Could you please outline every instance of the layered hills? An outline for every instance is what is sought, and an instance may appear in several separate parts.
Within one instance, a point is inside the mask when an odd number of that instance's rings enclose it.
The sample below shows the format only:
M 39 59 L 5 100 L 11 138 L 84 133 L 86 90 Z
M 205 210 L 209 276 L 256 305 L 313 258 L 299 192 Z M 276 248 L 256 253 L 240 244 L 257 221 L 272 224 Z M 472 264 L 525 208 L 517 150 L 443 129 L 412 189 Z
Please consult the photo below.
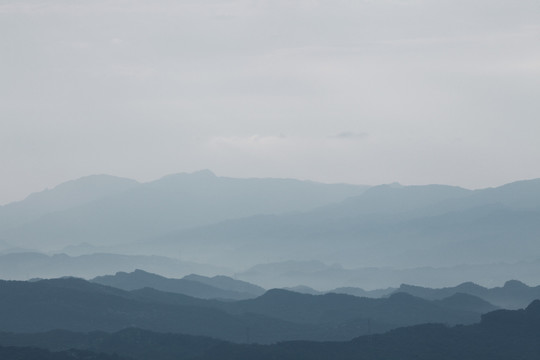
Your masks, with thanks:
M 140 270 L 129 273 L 120 272 L 113 275 L 101 276 L 90 280 L 93 282 L 125 290 L 133 290 L 151 288 L 156 290 L 181 294 L 204 299 L 224 299 L 235 300 L 258 299 L 246 303 L 249 308 L 271 293 L 281 294 L 285 297 L 289 296 L 291 300 L 297 296 L 292 294 L 337 296 L 341 294 L 364 298 L 387 298 L 393 294 L 409 294 L 422 299 L 439 301 L 449 307 L 484 313 L 494 309 L 494 305 L 501 308 L 512 309 L 524 308 L 535 299 L 540 299 L 540 286 L 529 286 L 517 280 L 509 280 L 501 287 L 488 288 L 471 282 L 466 282 L 453 287 L 437 288 L 430 288 L 406 284 L 402 284 L 397 288 L 387 288 L 368 291 L 358 287 L 341 287 L 324 291 L 320 291 L 304 286 L 279 289 L 274 289 L 266 294 L 263 288 L 247 282 L 225 276 L 209 277 L 193 274 L 177 279 L 168 278 Z M 293 310 L 295 306 L 288 304 L 292 314 L 283 316 L 285 319 L 294 318 L 298 313 L 306 310 L 306 308 Z M 235 305 L 230 305 L 230 309 L 242 307 L 243 302 L 239 302 Z M 320 297 L 306 297 L 303 299 L 320 299 Z M 271 300 L 279 300 L 281 296 L 274 296 Z M 300 304 L 307 306 L 304 302 L 292 301 Z
M 466 282 L 454 287 L 438 288 L 435 289 L 423 287 L 404 284 L 399 287 L 396 291 L 403 292 L 426 299 L 434 300 L 446 298 L 458 293 L 463 293 L 484 299 L 489 302 L 500 307 L 510 309 L 518 309 L 526 306 L 535 299 L 540 299 L 540 286 L 530 287 L 520 281 L 512 280 L 507 282 L 501 287 L 487 288 L 471 282 Z
M 225 274 L 269 288 L 304 285 L 316 288 L 359 287 L 366 289 L 397 286 L 407 283 L 436 287 L 447 286 L 469 280 L 487 285 L 496 284 L 513 277 L 531 283 L 540 265 L 540 179 L 520 181 L 495 188 L 472 190 L 442 185 L 404 186 L 394 184 L 369 187 L 339 184 L 326 184 L 286 179 L 236 179 L 216 176 L 207 170 L 191 174 L 176 174 L 146 183 L 103 175 L 87 177 L 62 184 L 53 189 L 31 195 L 25 200 L 0 207 L 0 242 L 4 249 L 3 259 L 14 263 L 18 257 L 29 266 L 6 267 L 4 278 L 21 279 L 38 276 L 52 277 L 66 275 L 92 277 L 120 271 L 127 272 L 139 269 L 176 277 L 197 273 L 209 276 Z M 86 255 L 109 265 L 102 253 L 121 254 L 124 259 L 98 273 L 99 265 L 83 273 Z M 325 263 L 320 270 L 281 271 L 289 266 L 288 261 L 305 265 Z M 23 248 L 46 252 L 47 256 L 12 254 Z M 262 264 L 279 264 L 279 275 L 265 273 Z M 152 264 L 148 256 L 162 256 Z M 175 265 L 160 267 L 158 263 L 170 264 L 179 259 Z M 72 257 L 58 254 L 60 249 Z M 128 255 L 141 257 L 128 259 Z
M 193 273 L 212 275 L 216 273 L 227 273 L 231 270 L 225 268 L 179 260 L 175 258 L 150 255 L 128 255 L 105 253 L 97 253 L 75 256 L 70 256 L 63 253 L 50 255 L 33 252 L 12 252 L 10 253 L 0 254 L 0 273 L 3 279 L 18 280 L 26 280 L 34 278 L 54 278 L 66 276 L 89 278 L 119 272 L 131 272 L 139 268 L 143 268 L 151 272 L 173 277 Z
M 31 195 L 25 200 L 0 207 L 0 238 L 13 246 L 31 248 L 39 250 L 51 250 L 86 243 L 92 246 L 106 247 L 126 243 L 132 243 L 145 238 L 159 236 L 179 229 L 210 224 L 225 220 L 260 214 L 274 214 L 295 211 L 304 211 L 361 194 L 368 187 L 342 184 L 332 185 L 288 179 L 239 179 L 219 177 L 206 170 L 190 174 L 184 173 L 166 176 L 156 181 L 142 183 L 103 175 L 84 178 L 59 185 L 53 189 Z
M 153 331 L 208 336 L 228 341 L 269 343 L 288 340 L 347 340 L 363 334 L 383 332 L 397 327 L 432 322 L 455 324 L 470 324 L 478 321 L 482 312 L 495 307 L 470 295 L 462 295 L 467 299 L 425 300 L 402 292 L 383 299 L 370 299 L 341 294 L 329 294 L 317 296 L 296 293 L 284 290 L 272 290 L 257 298 L 238 301 L 207 300 L 148 288 L 127 291 L 73 278 L 30 281 L 0 281 L 0 330 L 14 332 L 40 332 L 58 329 L 74 331 L 116 331 L 130 327 L 137 327 Z
M 99 276 L 93 279 L 92 282 L 126 290 L 134 290 L 146 288 L 151 288 L 162 291 L 182 294 L 198 298 L 209 299 L 224 299 L 237 300 L 253 298 L 262 295 L 265 291 L 265 289 L 249 283 L 223 276 L 208 277 L 199 275 L 192 274 L 180 279 L 174 279 L 168 278 L 140 270 L 136 270 L 130 273 L 119 272 L 114 275 Z
M 346 200 L 340 203 L 301 213 L 276 215 L 264 215 L 226 221 L 218 224 L 179 231 L 151 241 L 154 248 L 171 249 L 181 246 L 185 254 L 194 254 L 201 248 L 207 258 L 199 256 L 198 261 L 217 261 L 225 259 L 238 262 L 240 258 L 259 259 L 282 259 L 284 253 L 293 254 L 296 260 L 324 259 L 328 262 L 336 262 L 350 266 L 383 267 L 454 266 L 460 264 L 479 264 L 484 263 L 529 261 L 536 260 L 540 254 L 540 248 L 537 240 L 540 236 L 540 179 L 514 183 L 497 188 L 474 191 L 445 186 L 414 186 L 394 187 L 385 185 L 371 188 L 361 195 Z
M 433 288 L 452 287 L 465 282 L 473 282 L 490 288 L 499 286 L 509 279 L 518 279 L 529 284 L 537 284 L 540 271 L 540 260 L 511 263 L 466 264 L 444 267 L 416 267 L 408 268 L 386 267 L 368 267 L 348 268 L 335 264 L 328 265 L 319 261 L 287 261 L 257 265 L 235 274 L 236 278 L 263 286 L 267 288 L 280 287 L 288 287 L 301 292 L 305 290 L 309 293 L 323 293 L 331 289 L 332 291 L 370 297 L 377 297 L 383 294 L 391 293 L 393 288 L 397 288 L 402 284 L 408 284 Z M 304 287 L 297 287 L 300 283 Z
M 37 354 L 51 354 L 39 349 L 28 350 L 30 346 L 44 348 L 55 351 L 65 351 L 72 348 L 87 354 L 103 353 L 102 358 L 107 360 L 106 354 L 116 354 L 134 359 L 175 360 L 258 359 L 333 359 L 346 360 L 350 359 L 427 360 L 435 359 L 460 360 L 516 359 L 535 360 L 540 354 L 540 301 L 536 300 L 523 310 L 500 310 L 491 312 L 482 316 L 481 322 L 471 325 L 450 327 L 440 324 L 427 324 L 396 329 L 384 334 L 362 336 L 345 342 L 317 342 L 303 341 L 285 342 L 269 345 L 245 344 L 234 344 L 208 338 L 176 334 L 163 334 L 132 328 L 113 333 L 96 332 L 86 333 L 77 333 L 66 331 L 57 331 L 29 334 L 0 333 L 0 345 L 5 346 L 18 346 L 15 351 L 33 351 Z M 42 357 L 50 360 L 65 359 L 61 357 Z

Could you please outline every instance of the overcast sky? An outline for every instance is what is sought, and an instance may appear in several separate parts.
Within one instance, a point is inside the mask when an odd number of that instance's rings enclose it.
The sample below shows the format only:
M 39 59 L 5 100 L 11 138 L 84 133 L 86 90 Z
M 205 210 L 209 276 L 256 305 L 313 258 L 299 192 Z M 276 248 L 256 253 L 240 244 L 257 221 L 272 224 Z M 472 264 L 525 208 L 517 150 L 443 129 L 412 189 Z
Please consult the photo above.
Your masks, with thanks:
M 264 0 L 85 0 L 0 0 L 0 204 L 24 198 L 27 194 L 85 175 L 104 173 L 147 181 L 169 174 L 207 168 L 222 176 L 247 177 L 287 177 L 329 182 L 376 184 L 398 181 L 404 184 L 442 183 L 474 188 L 493 186 L 520 179 L 540 177 L 540 0 L 332 0 L 324 1 Z

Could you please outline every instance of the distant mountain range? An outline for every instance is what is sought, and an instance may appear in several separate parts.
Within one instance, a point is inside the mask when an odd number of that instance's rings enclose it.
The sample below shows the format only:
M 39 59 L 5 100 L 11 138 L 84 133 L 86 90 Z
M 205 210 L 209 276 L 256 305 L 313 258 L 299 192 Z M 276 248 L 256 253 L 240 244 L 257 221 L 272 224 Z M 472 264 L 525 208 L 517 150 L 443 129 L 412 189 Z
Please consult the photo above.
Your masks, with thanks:
M 109 359 L 110 354 L 140 360 L 216 360 L 271 359 L 296 360 L 300 359 L 321 360 L 333 359 L 344 360 L 382 359 L 393 360 L 430 360 L 434 359 L 457 360 L 478 360 L 509 359 L 537 360 L 540 355 L 540 300 L 535 300 L 524 310 L 515 311 L 503 310 L 494 311 L 483 315 L 480 323 L 471 325 L 451 327 L 440 324 L 426 324 L 396 329 L 384 334 L 362 336 L 346 342 L 315 342 L 305 341 L 283 342 L 270 345 L 246 344 L 234 344 L 205 337 L 153 332 L 135 328 L 131 328 L 112 333 L 97 332 L 83 333 L 56 330 L 51 332 L 28 334 L 0 333 L 0 354 L 17 354 L 21 360 L 43 359 L 49 360 L 88 359 Z M 87 357 L 65 357 L 72 353 L 79 355 L 85 352 Z M 64 353 L 49 353 L 36 347 L 55 351 Z M 21 356 L 33 352 L 35 357 Z
M 536 299 L 540 299 L 540 286 L 530 287 L 520 281 L 512 280 L 505 283 L 503 287 L 488 288 L 469 282 L 464 283 L 454 287 L 440 288 L 434 289 L 403 284 L 395 292 L 404 292 L 426 299 L 433 300 L 446 298 L 458 293 L 462 293 L 472 295 L 483 299 L 499 307 L 510 309 L 517 309 L 525 307 L 531 302 Z
M 332 185 L 286 179 L 235 179 L 216 176 L 207 170 L 192 174 L 176 174 L 148 183 L 102 175 L 71 181 L 46 191 L 31 195 L 25 200 L 0 207 L 0 245 L 8 252 L 10 248 L 55 251 L 62 249 L 68 254 L 117 253 L 127 255 L 155 255 L 181 259 L 186 263 L 210 264 L 236 270 L 238 278 L 267 287 L 307 285 L 314 288 L 359 287 L 367 289 L 397 286 L 402 283 L 441 287 L 469 280 L 485 284 L 501 283 L 512 277 L 531 283 L 537 271 L 540 254 L 540 179 L 520 181 L 495 188 L 472 190 L 442 185 L 409 186 L 385 185 L 371 187 L 339 184 Z M 254 275 L 256 266 L 266 263 L 283 263 L 284 260 L 341 264 L 308 275 L 306 281 L 299 281 L 303 272 L 282 272 L 281 284 L 275 284 L 275 279 Z M 132 268 L 112 269 L 104 273 L 140 269 L 156 272 L 154 268 L 136 265 Z M 213 276 L 221 272 L 189 271 Z
M 129 273 L 119 272 L 114 275 L 101 276 L 93 279 L 92 282 L 100 284 L 114 287 L 129 291 L 146 288 L 151 288 L 162 291 L 182 294 L 198 298 L 207 299 L 222 299 L 237 300 L 253 298 L 262 295 L 265 291 L 265 289 L 249 283 L 223 276 L 207 277 L 193 274 L 180 279 L 172 279 L 139 270 Z
M 540 260 L 528 262 L 506 263 L 493 263 L 473 265 L 459 265 L 447 267 L 414 267 L 410 268 L 376 267 L 344 268 L 338 264 L 328 265 L 318 261 L 288 261 L 255 265 L 245 270 L 235 273 L 235 278 L 257 284 L 266 288 L 306 286 L 312 288 L 316 292 L 326 292 L 340 286 L 339 292 L 349 293 L 353 295 L 372 296 L 366 293 L 361 294 L 348 292 L 347 288 L 375 289 L 398 288 L 402 283 L 426 286 L 434 288 L 445 287 L 451 287 L 461 283 L 470 281 L 490 287 L 498 286 L 511 279 L 517 279 L 530 284 L 538 284 L 538 275 L 540 271 Z
M 487 288 L 471 282 L 466 282 L 456 286 L 441 288 L 430 288 L 404 284 L 396 288 L 388 288 L 368 291 L 357 287 L 343 287 L 325 291 L 320 291 L 304 286 L 299 286 L 281 289 L 286 291 L 285 294 L 294 293 L 312 295 L 343 294 L 366 298 L 387 298 L 393 294 L 406 293 L 427 300 L 441 301 L 451 307 L 483 313 L 493 310 L 495 306 L 508 309 L 518 309 L 523 308 L 536 299 L 540 299 L 540 286 L 531 287 L 517 280 L 509 280 L 501 287 Z M 237 300 L 252 299 L 265 294 L 265 289 L 250 283 L 224 276 L 208 277 L 192 274 L 180 279 L 171 279 L 139 270 L 130 273 L 121 272 L 114 275 L 98 277 L 90 281 L 97 283 L 129 291 L 146 288 L 151 288 L 162 291 L 176 293 L 204 299 L 222 299 Z M 468 299 L 472 300 L 470 304 L 462 303 Z M 473 300 L 482 299 L 483 301 Z
M 262 215 L 241 219 L 235 219 L 212 225 L 178 231 L 163 237 L 154 239 L 147 245 L 156 251 L 171 251 L 181 248 L 185 255 L 198 261 L 228 264 L 239 263 L 244 259 L 257 263 L 283 259 L 284 254 L 293 254 L 295 260 L 323 259 L 327 262 L 336 262 L 349 266 L 378 267 L 391 266 L 395 267 L 448 266 L 501 262 L 531 261 L 540 258 L 540 179 L 518 182 L 495 188 L 474 191 L 439 185 L 394 187 L 385 185 L 370 188 L 362 194 L 348 199 L 343 202 L 300 213 L 275 215 Z
M 308 287 L 302 286 L 287 288 L 287 290 L 314 295 L 321 295 L 330 293 L 347 294 L 355 296 L 375 298 L 386 297 L 396 293 L 407 293 L 417 297 L 429 300 L 441 300 L 448 301 L 451 299 L 458 299 L 464 294 L 471 295 L 475 298 L 479 298 L 501 308 L 510 309 L 518 309 L 526 307 L 529 303 L 536 299 L 540 299 L 540 286 L 531 287 L 517 280 L 506 281 L 503 287 L 488 288 L 469 282 L 463 283 L 454 287 L 438 288 L 430 288 L 411 285 L 403 284 L 397 288 L 390 288 L 367 291 L 356 287 L 338 288 L 327 291 L 318 291 Z M 480 307 L 479 312 L 485 312 L 486 308 Z
M 396 293 L 407 293 L 428 300 L 438 300 L 459 299 L 463 294 L 482 299 L 491 304 L 487 307 L 474 310 L 481 313 L 493 310 L 492 304 L 499 307 L 509 309 L 518 309 L 526 306 L 535 299 L 540 299 L 540 286 L 531 287 L 517 280 L 506 281 L 503 287 L 487 288 L 471 282 L 466 282 L 456 286 L 441 288 L 430 288 L 404 284 L 396 288 L 388 288 L 368 291 L 357 287 L 342 287 L 324 291 L 319 291 L 306 286 L 298 286 L 281 289 L 290 292 L 312 295 L 341 294 L 367 298 L 384 298 Z M 136 270 L 130 273 L 118 272 L 114 275 L 99 276 L 89 281 L 94 283 L 129 291 L 150 288 L 160 291 L 185 295 L 196 298 L 203 299 L 241 300 L 257 298 L 267 292 L 264 288 L 250 283 L 225 276 L 218 276 L 210 277 L 192 274 L 179 278 L 169 278 L 141 270 Z
M 105 175 L 92 175 L 60 184 L 53 189 L 31 194 L 27 198 L 22 201 L 11 203 L 0 207 L 0 230 L 12 228 L 34 221 L 48 214 L 65 211 L 127 191 L 137 187 L 141 185 L 137 181 L 129 179 Z
M 69 276 L 88 278 L 119 272 L 131 272 L 139 268 L 143 268 L 148 271 L 172 277 L 180 277 L 188 274 L 195 273 L 206 275 L 212 275 L 218 273 L 231 273 L 229 269 L 179 260 L 167 257 L 143 255 L 127 255 L 100 253 L 76 256 L 69 256 L 65 254 L 48 255 L 32 252 L 14 252 L 12 253 L 0 254 L 0 278 L 12 280 L 26 280 L 34 278 L 53 278 Z
M 305 262 L 291 261 L 269 264 L 261 264 L 236 274 L 230 269 L 188 262 L 160 256 L 101 254 L 70 256 L 64 254 L 48 255 L 37 253 L 14 253 L 0 254 L 0 277 L 4 279 L 17 280 L 26 280 L 34 278 L 53 278 L 67 276 L 74 276 L 88 279 L 118 273 L 137 278 L 136 274 L 152 273 L 157 278 L 168 278 L 174 282 L 183 277 L 183 282 L 194 281 L 216 289 L 203 296 L 194 292 L 183 292 L 182 287 L 178 287 L 176 292 L 185 293 L 197 297 L 242 299 L 261 295 L 265 288 L 284 288 L 297 292 L 320 295 L 330 292 L 376 298 L 391 294 L 403 284 L 419 284 L 433 288 L 447 287 L 442 297 L 449 296 L 457 292 L 467 292 L 460 286 L 455 285 L 471 280 L 475 283 L 480 283 L 491 288 L 509 279 L 521 279 L 530 284 L 537 284 L 538 280 L 536 274 L 540 273 L 540 261 L 511 264 L 496 264 L 461 266 L 445 268 L 417 268 L 405 269 L 383 268 L 369 268 L 347 269 L 337 265 L 328 265 L 315 261 Z M 522 298 L 519 291 L 513 298 L 499 299 L 484 296 L 479 292 L 470 293 L 476 295 L 504 308 L 516 308 L 524 306 L 535 298 L 535 293 Z M 148 281 L 131 280 L 122 285 L 119 283 L 114 285 L 124 289 L 133 289 L 148 286 Z M 421 293 L 410 292 L 415 295 L 424 297 Z M 402 287 L 402 292 L 408 292 L 408 288 Z M 430 296 L 429 299 L 442 298 Z M 497 279 L 494 285 L 493 279 Z M 174 291 L 169 287 L 168 291 Z
M 471 282 L 466 282 L 456 286 L 443 288 L 430 288 L 411 285 L 403 284 L 397 288 L 389 288 L 373 290 L 368 291 L 357 287 L 343 287 L 325 291 L 319 291 L 306 286 L 299 286 L 284 288 L 286 290 L 304 294 L 315 295 L 322 295 L 331 293 L 352 295 L 357 297 L 378 298 L 387 297 L 396 293 L 407 293 L 417 297 L 429 300 L 445 300 L 458 297 L 464 294 L 471 295 L 475 298 L 480 298 L 498 307 L 508 309 L 518 309 L 526 307 L 529 303 L 536 299 L 540 299 L 540 286 L 531 287 L 517 280 L 509 280 L 501 287 L 487 288 Z
M 260 214 L 278 214 L 297 211 L 304 211 L 364 193 L 368 186 L 337 184 L 326 184 L 288 179 L 236 179 L 216 176 L 207 170 L 190 174 L 178 174 L 166 176 L 158 180 L 146 183 L 138 183 L 132 180 L 103 175 L 91 176 L 67 182 L 49 190 L 31 195 L 25 200 L 0 207 L 0 239 L 13 246 L 41 250 L 57 250 L 67 247 L 86 243 L 92 246 L 108 247 L 166 234 L 181 229 L 210 224 L 225 220 Z

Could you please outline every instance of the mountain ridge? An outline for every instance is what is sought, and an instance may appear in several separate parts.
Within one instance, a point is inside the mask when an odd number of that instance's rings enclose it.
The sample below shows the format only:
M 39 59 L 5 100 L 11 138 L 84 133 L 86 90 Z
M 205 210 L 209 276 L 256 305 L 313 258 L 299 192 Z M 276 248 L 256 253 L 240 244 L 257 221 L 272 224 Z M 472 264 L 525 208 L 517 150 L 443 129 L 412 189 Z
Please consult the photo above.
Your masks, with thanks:
M 441 324 L 425 324 L 395 329 L 384 334 L 366 335 L 342 342 L 289 341 L 268 345 L 252 344 L 235 344 L 204 337 L 155 332 L 134 328 L 125 329 L 114 333 L 95 332 L 81 333 L 59 330 L 42 333 L 28 334 L 0 333 L 0 342 L 1 346 L 38 347 L 45 348 L 51 351 L 63 351 L 74 348 L 85 351 L 93 351 L 108 354 L 113 353 L 139 360 L 153 359 L 158 360 L 229 360 L 257 359 L 266 360 L 276 359 L 291 360 L 305 359 L 316 360 L 336 359 L 345 360 L 391 359 L 414 360 L 445 359 L 450 360 L 476 360 L 511 359 L 536 360 L 540 352 L 538 337 L 540 333 L 540 300 L 535 300 L 522 310 L 499 310 L 488 313 L 482 316 L 480 323 L 451 327 Z
M 0 235 L 6 242 L 40 250 L 57 250 L 63 247 L 86 242 L 93 245 L 116 245 L 128 242 L 132 243 L 138 240 L 165 233 L 182 228 L 197 226 L 234 218 L 263 213 L 280 213 L 304 210 L 345 199 L 349 196 L 362 193 L 367 187 L 359 185 L 335 184 L 326 184 L 290 179 L 242 179 L 219 177 L 207 171 L 190 174 L 184 173 L 165 176 L 157 180 L 137 185 L 127 191 L 117 191 L 105 197 L 96 198 L 88 202 L 77 203 L 70 207 L 43 211 L 40 216 L 26 221 L 23 214 L 8 212 L 13 206 L 7 205 L 2 208 L 4 214 L 0 218 L 0 224 L 7 223 L 5 227 L 0 227 Z M 9 226 L 8 219 L 19 217 L 15 225 Z M 23 201 L 16 206 L 23 207 L 27 203 Z M 46 191 L 34 196 L 45 196 Z M 57 187 L 66 187 L 65 183 Z
M 260 215 L 226 221 L 201 227 L 182 230 L 151 240 L 154 249 L 173 249 L 181 243 L 184 250 L 194 257 L 195 249 L 203 249 L 204 258 L 200 253 L 196 261 L 208 261 L 217 262 L 226 258 L 235 262 L 239 257 L 234 254 L 244 254 L 250 258 L 278 260 L 284 252 L 299 254 L 298 260 L 318 259 L 350 265 L 356 262 L 363 262 L 370 266 L 397 266 L 401 267 L 441 265 L 452 266 L 462 263 L 513 262 L 536 259 L 540 257 L 540 247 L 537 241 L 540 230 L 540 182 L 536 179 L 492 189 L 472 191 L 443 186 L 444 192 L 450 188 L 451 196 L 445 193 L 436 198 L 427 195 L 427 200 L 409 204 L 401 197 L 390 197 L 394 207 L 382 202 L 379 208 L 373 205 L 379 198 L 372 199 L 373 193 L 401 193 L 415 198 L 418 192 L 437 192 L 440 186 L 391 188 L 387 187 L 371 188 L 357 197 L 332 205 L 301 213 L 274 215 Z M 329 240 L 337 246 L 327 249 Z
M 131 327 L 139 327 L 148 330 L 209 336 L 229 341 L 246 342 L 246 328 L 250 329 L 250 340 L 262 343 L 290 340 L 347 340 L 371 331 L 380 333 L 399 326 L 433 322 L 470 324 L 479 321 L 481 313 L 448 307 L 443 304 L 419 298 L 403 293 L 384 299 L 371 299 L 335 294 L 316 296 L 300 294 L 283 290 L 270 290 L 258 298 L 238 301 L 224 301 L 197 299 L 186 295 L 164 292 L 147 288 L 131 291 L 127 291 L 75 278 L 63 278 L 28 282 L 14 281 L 0 281 L 0 331 L 21 332 L 41 332 L 56 329 L 75 331 L 116 331 Z
M 180 279 L 173 279 L 154 274 L 138 269 L 130 273 L 122 272 L 118 272 L 114 275 L 99 276 L 91 280 L 91 282 L 122 289 L 128 291 L 141 289 L 149 287 L 162 291 L 182 294 L 198 298 L 207 299 L 221 299 L 238 300 L 252 298 L 264 293 L 264 289 L 248 283 L 238 281 L 222 276 L 221 279 L 226 278 L 231 280 L 228 281 L 229 287 L 224 286 L 220 287 L 215 286 L 216 282 L 211 280 L 215 278 L 208 278 L 201 276 L 186 276 Z M 218 277 L 217 281 L 221 280 Z M 232 289 L 236 287 L 237 290 Z M 255 292 L 249 292 L 250 290 Z

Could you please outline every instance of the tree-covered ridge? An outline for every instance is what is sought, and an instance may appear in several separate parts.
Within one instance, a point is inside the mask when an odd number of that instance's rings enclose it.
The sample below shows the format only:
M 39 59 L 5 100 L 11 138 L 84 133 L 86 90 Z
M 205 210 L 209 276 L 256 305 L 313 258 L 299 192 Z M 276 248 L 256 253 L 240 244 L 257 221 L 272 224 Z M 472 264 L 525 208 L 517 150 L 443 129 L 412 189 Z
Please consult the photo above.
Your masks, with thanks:
M 440 359 L 445 360 L 506 360 L 510 359 L 537 360 L 540 356 L 540 300 L 535 300 L 524 310 L 497 310 L 484 315 L 480 323 L 466 326 L 460 325 L 452 327 L 441 324 L 426 324 L 396 329 L 384 334 L 362 336 L 347 342 L 331 342 L 295 341 L 281 342 L 269 345 L 249 344 L 236 344 L 203 337 L 167 333 L 167 334 L 132 328 L 113 333 L 98 332 L 78 333 L 63 331 L 29 334 L 0 333 L 0 345 L 30 346 L 46 348 L 57 351 L 73 348 L 99 353 L 116 354 L 139 360 L 246 360 L 250 359 L 272 360 L 276 359 L 291 360 L 424 360 Z
M 128 360 L 128 358 L 114 354 L 95 353 L 87 350 L 75 350 L 73 349 L 56 352 L 54 352 L 39 348 L 29 347 L 0 346 L 0 358 L 7 360 Z
M 431 322 L 454 324 L 469 324 L 479 321 L 482 311 L 477 310 L 477 301 L 453 301 L 446 302 L 425 300 L 405 293 L 394 294 L 387 298 L 373 299 L 341 294 L 309 295 L 274 288 L 258 298 L 239 301 L 224 301 L 199 299 L 181 294 L 170 293 L 148 288 L 131 291 L 127 291 L 74 278 L 65 278 L 30 282 L 12 281 L 0 281 L 0 330 L 16 332 L 39 332 L 57 329 L 76 331 L 116 331 L 130 327 L 136 327 L 159 332 L 170 332 L 212 337 L 234 342 L 251 342 L 268 343 L 291 340 L 335 341 L 346 340 L 369 333 L 381 333 L 398 327 Z M 493 305 L 483 304 L 493 310 Z

